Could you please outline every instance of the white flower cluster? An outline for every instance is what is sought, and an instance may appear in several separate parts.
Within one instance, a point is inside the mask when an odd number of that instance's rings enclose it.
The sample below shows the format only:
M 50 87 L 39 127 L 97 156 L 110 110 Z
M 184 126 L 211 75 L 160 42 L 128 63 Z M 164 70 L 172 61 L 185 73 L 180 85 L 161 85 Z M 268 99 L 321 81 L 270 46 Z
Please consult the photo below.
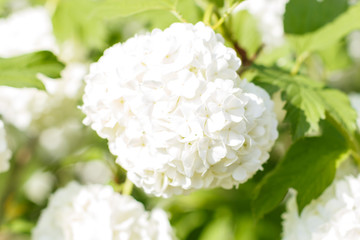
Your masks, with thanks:
M 0 19 L 0 32 L 1 36 L 0 41 L 0 57 L 11 57 L 35 51 L 44 50 L 57 51 L 57 47 L 55 38 L 52 33 L 52 26 L 49 13 L 42 7 L 38 7 L 34 8 L 28 8 L 17 12 L 5 19 Z
M 68 185 L 64 188 L 57 191 L 50 199 L 48 206 L 42 213 L 36 227 L 34 229 L 32 235 L 32 240 L 128 240 L 167 240 L 174 239 L 172 230 L 168 220 L 166 214 L 163 210 L 156 209 L 151 212 L 147 212 L 141 204 L 129 196 L 124 196 L 114 192 L 110 186 L 94 185 L 82 186 L 73 182 Z
M 274 47 L 280 46 L 284 41 L 283 18 L 285 11 L 285 6 L 289 0 L 246 0 L 239 5 L 235 10 L 235 13 L 242 10 L 246 10 L 256 18 L 258 22 L 258 27 L 261 33 L 262 33 L 263 41 L 267 46 Z
M 47 123 L 50 117 L 48 114 L 53 109 L 61 107 L 64 99 L 73 99 L 77 97 L 82 83 L 82 78 L 86 72 L 86 68 L 83 64 L 71 63 L 61 72 L 62 78 L 61 80 L 52 80 L 43 76 L 42 79 L 47 89 L 47 92 L 31 88 L 15 88 L 4 86 L 0 86 L 0 113 L 5 121 L 9 122 L 19 129 L 24 130 L 38 131 L 39 126 L 43 124 L 48 125 L 52 125 Z M 30 126 L 36 121 L 38 126 Z M 42 117 L 47 116 L 47 119 Z
M 22 130 L 28 130 L 33 121 L 42 118 L 43 113 L 47 114 L 52 108 L 59 106 L 64 98 L 74 98 L 78 96 L 82 82 L 82 78 L 86 72 L 86 67 L 82 64 L 76 63 L 72 63 L 67 65 L 66 69 L 62 73 L 62 80 L 56 81 L 42 76 L 41 79 L 46 86 L 47 92 L 41 91 L 36 89 L 28 88 L 21 89 L 4 86 L 0 86 L 0 115 L 2 115 L 3 119 Z M 5 19 L 0 20 L 0 57 L 11 57 L 36 51 L 45 50 L 58 52 L 59 48 L 56 43 L 53 33 L 51 19 L 49 14 L 45 8 L 40 7 L 28 8 L 17 12 Z
M 283 216 L 284 220 L 283 225 L 283 240 L 356 240 L 360 239 L 360 177 L 348 176 L 343 179 L 335 181 L 325 191 L 318 199 L 314 200 L 304 208 L 300 216 L 299 216 L 295 197 L 292 197 L 289 201 L 287 207 L 287 211 Z
M 102 137 L 108 139 L 111 152 L 118 156 L 117 162 L 128 171 L 128 176 L 138 187 L 142 187 L 146 192 L 165 197 L 189 192 L 195 189 L 220 187 L 230 188 L 244 182 L 254 174 L 269 157 L 268 153 L 278 135 L 276 117 L 273 111 L 273 104 L 266 92 L 253 84 L 240 80 L 236 72 L 240 65 L 240 60 L 233 49 L 225 47 L 222 37 L 202 23 L 192 24 L 176 23 L 163 31 L 157 29 L 147 34 L 134 37 L 122 44 L 117 44 L 107 50 L 98 62 L 93 64 L 86 79 L 83 110 L 86 115 L 84 123 L 91 126 Z
M 0 173 L 8 170 L 10 166 L 9 161 L 9 160 L 11 156 L 11 152 L 8 148 L 7 142 L 6 139 L 6 135 L 3 122 L 0 119 Z

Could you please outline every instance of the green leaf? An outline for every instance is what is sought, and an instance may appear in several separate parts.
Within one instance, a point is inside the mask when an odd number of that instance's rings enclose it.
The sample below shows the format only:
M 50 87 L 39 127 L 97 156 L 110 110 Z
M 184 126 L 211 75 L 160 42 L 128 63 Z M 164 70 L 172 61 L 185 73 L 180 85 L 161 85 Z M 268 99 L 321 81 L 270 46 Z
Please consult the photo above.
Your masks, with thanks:
M 132 15 L 138 13 L 150 10 L 160 10 L 158 9 L 167 10 L 171 10 L 175 8 L 176 0 L 102 0 L 99 4 L 97 8 L 92 11 L 92 14 L 100 18 L 104 18 L 106 19 L 120 17 L 124 17 Z
M 224 6 L 224 0 L 208 0 L 208 2 L 212 3 L 218 8 L 220 8 Z M 227 1 L 227 4 L 230 5 L 231 5 L 233 1 Z
M 338 70 L 343 69 L 351 65 L 352 61 L 348 54 L 346 42 L 347 41 L 343 40 L 325 49 L 318 51 L 319 54 L 327 70 Z
M 35 223 L 27 220 L 18 218 L 18 219 L 13 220 L 8 223 L 6 227 L 14 233 L 17 233 L 30 234 L 32 229 L 35 227 Z
M 2 16 L 5 11 L 5 5 L 7 4 L 8 0 L 0 0 L 0 16 Z
M 282 93 L 282 98 L 286 101 L 285 108 L 287 112 L 285 120 L 291 124 L 292 135 L 295 140 L 303 136 L 308 132 L 317 132 L 319 129 L 319 123 L 321 119 L 325 119 L 326 113 L 337 122 L 344 130 L 350 134 L 354 133 L 356 129 L 356 112 L 351 106 L 347 96 L 339 90 L 326 88 L 323 84 L 312 80 L 305 76 L 299 75 L 294 76 L 280 69 L 272 68 L 267 68 L 260 66 L 256 66 L 258 74 L 253 81 L 257 84 L 262 85 L 269 92 L 273 92 L 276 86 Z
M 344 138 L 333 126 L 324 121 L 323 135 L 319 137 L 312 137 L 300 139 L 291 146 L 284 158 L 275 169 L 262 179 L 255 191 L 255 197 L 253 201 L 253 211 L 256 217 L 260 218 L 280 204 L 286 195 L 289 188 L 293 188 L 297 190 L 297 201 L 300 212 L 312 200 L 320 196 L 323 191 L 329 186 L 334 179 L 337 163 L 348 156 L 349 148 Z
M 232 223 L 232 215 L 230 210 L 226 208 L 219 208 L 216 213 L 215 217 L 214 218 L 206 227 L 199 238 L 199 240 L 209 240 L 228 239 L 233 239 L 234 233 L 233 231 L 231 221 Z
M 176 11 L 180 13 L 183 17 L 185 19 L 189 22 L 195 24 L 200 21 L 202 20 L 203 14 L 202 9 L 196 4 L 194 0 L 180 0 L 182 1 L 177 1 L 177 3 L 175 7 Z
M 284 29 L 285 33 L 292 34 L 297 34 L 299 35 L 315 31 L 336 18 L 340 14 L 346 10 L 348 6 L 348 0 L 325 0 L 321 1 L 313 0 L 290 0 L 286 6 L 286 10 L 284 16 Z
M 0 85 L 3 85 L 20 88 L 27 87 L 37 88 L 42 90 L 46 90 L 43 84 L 36 76 L 39 72 L 51 78 L 60 78 L 60 73 L 64 67 L 64 64 L 58 61 L 57 57 L 52 53 L 48 51 L 42 51 L 10 58 L 0 58 Z
M 325 49 L 333 45 L 348 34 L 353 31 L 360 28 L 360 22 L 359 18 L 360 14 L 360 3 L 352 6 L 345 12 L 339 16 L 333 21 L 327 24 L 323 27 L 312 33 L 305 34 L 300 36 L 298 35 L 289 35 L 287 36 L 292 43 L 295 47 L 298 52 L 313 51 L 318 50 Z
M 104 21 L 91 13 L 95 11 L 99 6 L 100 3 L 90 0 L 61 0 L 58 5 L 52 18 L 54 33 L 58 41 L 63 42 L 70 39 L 75 40 L 89 47 L 98 48 L 104 47 L 106 31 Z
M 244 48 L 249 56 L 250 57 L 255 54 L 257 50 L 258 50 L 262 43 L 261 34 L 259 33 L 256 20 L 251 14 L 244 10 L 231 15 L 231 31 L 235 39 L 242 48 Z

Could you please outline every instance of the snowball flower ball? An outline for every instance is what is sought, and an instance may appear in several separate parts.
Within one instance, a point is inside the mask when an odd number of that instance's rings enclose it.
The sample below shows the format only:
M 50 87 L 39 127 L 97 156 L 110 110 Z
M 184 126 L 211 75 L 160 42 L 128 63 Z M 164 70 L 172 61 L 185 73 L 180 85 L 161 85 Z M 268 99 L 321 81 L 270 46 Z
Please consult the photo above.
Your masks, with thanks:
M 91 126 L 102 137 L 108 139 L 111 152 L 118 157 L 116 162 L 127 170 L 129 179 L 148 193 L 158 196 L 168 197 L 174 194 L 183 194 L 198 189 L 220 187 L 229 189 L 249 179 L 269 157 L 268 153 L 278 135 L 276 118 L 273 109 L 273 103 L 265 91 L 251 83 L 240 80 L 236 72 L 240 65 L 240 61 L 234 50 L 225 46 L 223 38 L 201 22 L 195 25 L 182 23 L 175 23 L 163 31 L 156 29 L 150 33 L 133 37 L 122 44 L 117 44 L 107 50 L 97 63 L 92 64 L 89 75 L 85 78 L 86 84 L 82 110 L 86 115 L 84 123 Z
M 11 156 L 11 152 L 8 148 L 6 139 L 6 135 L 3 122 L 0 119 L 0 173 L 8 170 L 10 166 L 9 161 L 9 160 Z
M 283 225 L 283 240 L 356 240 L 360 239 L 360 175 L 356 177 L 352 176 L 348 176 L 341 180 L 337 180 L 330 186 L 325 191 L 318 199 L 314 200 L 304 208 L 299 217 L 296 201 L 294 197 L 289 200 L 287 207 L 287 211 L 283 216 L 284 220 Z
M 151 212 L 145 211 L 143 205 L 130 196 L 126 196 L 115 193 L 110 186 L 94 185 L 82 186 L 74 182 L 68 185 L 64 188 L 59 190 L 51 197 L 47 208 L 43 211 L 37 224 L 33 231 L 32 236 L 32 240 L 134 240 L 167 240 L 174 239 L 171 227 L 167 218 L 166 213 L 162 210 L 156 209 Z

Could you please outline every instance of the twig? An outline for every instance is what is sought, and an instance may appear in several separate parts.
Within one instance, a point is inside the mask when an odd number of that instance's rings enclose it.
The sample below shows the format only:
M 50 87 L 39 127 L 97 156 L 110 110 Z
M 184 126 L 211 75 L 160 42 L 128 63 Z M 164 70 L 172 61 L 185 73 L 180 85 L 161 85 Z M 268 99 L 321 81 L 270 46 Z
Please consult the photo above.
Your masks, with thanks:
M 222 25 L 226 19 L 231 13 L 242 1 L 239 1 L 235 3 L 230 7 L 228 8 L 224 14 L 212 28 L 215 30 L 216 29 Z
M 170 12 L 179 20 L 184 23 L 187 23 L 188 22 L 176 9 L 172 9 Z

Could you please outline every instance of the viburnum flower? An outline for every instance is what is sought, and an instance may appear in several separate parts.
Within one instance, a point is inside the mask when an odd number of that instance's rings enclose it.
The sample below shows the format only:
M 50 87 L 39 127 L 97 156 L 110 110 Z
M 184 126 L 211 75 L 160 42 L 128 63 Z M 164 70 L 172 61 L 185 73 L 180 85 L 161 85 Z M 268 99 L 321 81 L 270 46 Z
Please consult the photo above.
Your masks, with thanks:
M 304 208 L 299 216 L 295 197 L 292 197 L 287 204 L 287 211 L 283 216 L 283 240 L 355 240 L 360 239 L 360 176 L 355 177 L 350 175 L 340 180 L 334 181 L 324 192 L 318 199 L 314 200 Z
M 151 212 L 146 211 L 141 203 L 137 201 L 130 196 L 121 195 L 114 192 L 110 186 L 95 185 L 81 186 L 73 181 L 64 188 L 59 190 L 52 196 L 46 209 L 42 212 L 39 220 L 32 233 L 32 240 L 128 240 L 166 240 L 175 239 L 166 214 L 162 209 L 155 209 Z
M 249 179 L 269 157 L 268 153 L 278 135 L 276 118 L 273 109 L 273 103 L 264 90 L 239 78 L 236 72 L 240 65 L 240 61 L 234 50 L 225 46 L 223 38 L 201 22 L 195 25 L 182 23 L 175 23 L 163 31 L 156 29 L 150 33 L 136 36 L 121 44 L 117 44 L 106 50 L 103 57 L 91 66 L 89 74 L 86 78 L 83 112 L 87 115 L 83 123 L 91 126 L 101 137 L 108 139 L 111 152 L 118 157 L 116 162 L 128 171 L 128 176 L 138 187 L 142 187 L 146 192 L 165 197 L 190 192 L 196 189 L 220 187 L 229 189 Z
M 10 166 L 9 161 L 9 160 L 11 156 L 11 152 L 8 148 L 7 142 L 6 139 L 6 135 L 3 122 L 0 119 L 0 173 L 8 170 Z

